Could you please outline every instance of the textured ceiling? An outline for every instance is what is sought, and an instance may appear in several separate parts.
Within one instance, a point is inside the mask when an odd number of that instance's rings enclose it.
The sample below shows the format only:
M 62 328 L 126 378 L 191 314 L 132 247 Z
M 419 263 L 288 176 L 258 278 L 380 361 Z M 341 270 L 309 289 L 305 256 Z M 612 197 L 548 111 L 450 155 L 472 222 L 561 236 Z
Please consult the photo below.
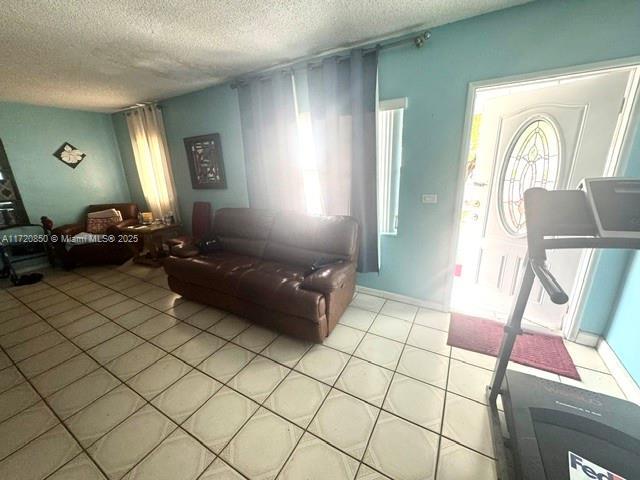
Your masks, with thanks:
M 0 100 L 100 111 L 111 111 L 139 102 L 165 98 L 219 83 L 238 75 L 303 56 L 423 26 L 432 27 L 514 5 L 524 3 L 529 0 L 195 0 L 0 0 Z

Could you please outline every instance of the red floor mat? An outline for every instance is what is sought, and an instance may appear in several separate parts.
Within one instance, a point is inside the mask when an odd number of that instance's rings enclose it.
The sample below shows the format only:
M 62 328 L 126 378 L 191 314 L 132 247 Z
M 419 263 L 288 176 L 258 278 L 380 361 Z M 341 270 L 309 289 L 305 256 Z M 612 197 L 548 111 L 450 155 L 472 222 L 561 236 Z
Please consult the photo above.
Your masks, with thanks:
M 561 337 L 526 331 L 517 340 L 511 356 L 512 361 L 574 379 L 580 380 L 580 377 L 570 355 L 565 346 Z M 452 313 L 448 339 L 448 345 L 496 357 L 504 333 L 502 324 L 491 320 L 456 313 Z

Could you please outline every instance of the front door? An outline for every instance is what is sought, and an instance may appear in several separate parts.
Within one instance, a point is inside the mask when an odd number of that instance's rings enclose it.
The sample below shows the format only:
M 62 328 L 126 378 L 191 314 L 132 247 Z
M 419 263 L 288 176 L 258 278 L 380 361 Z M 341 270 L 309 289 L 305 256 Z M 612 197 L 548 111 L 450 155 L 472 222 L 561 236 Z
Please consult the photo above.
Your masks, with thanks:
M 465 204 L 472 200 L 478 206 L 476 248 L 468 249 L 472 238 L 467 239 L 467 257 L 473 260 L 463 268 L 464 280 L 475 292 L 467 298 L 481 299 L 483 311 L 489 310 L 498 318 L 504 318 L 509 310 L 526 253 L 526 229 L 523 200 L 524 191 L 532 187 L 555 189 L 575 188 L 582 178 L 603 176 L 630 75 L 628 71 L 615 71 L 576 78 L 489 92 L 484 98 L 479 94 L 482 105 L 478 144 L 472 174 L 474 187 L 473 199 L 469 199 L 465 188 Z M 554 330 L 560 330 L 567 307 L 553 304 L 538 283 L 534 288 L 525 316 L 527 320 Z M 549 257 L 550 268 L 568 293 L 573 290 L 581 251 L 552 251 Z

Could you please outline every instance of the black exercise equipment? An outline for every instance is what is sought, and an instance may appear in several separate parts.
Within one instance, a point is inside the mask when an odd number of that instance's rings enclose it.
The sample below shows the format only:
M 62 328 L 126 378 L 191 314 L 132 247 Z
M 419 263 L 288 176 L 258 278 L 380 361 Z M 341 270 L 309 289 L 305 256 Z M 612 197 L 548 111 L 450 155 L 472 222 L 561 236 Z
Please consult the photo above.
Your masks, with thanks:
M 48 257 L 48 247 L 45 240 L 46 236 L 43 232 L 41 225 L 33 224 L 23 224 L 0 227 L 0 278 L 9 278 L 12 283 L 17 286 L 37 283 L 43 278 L 43 274 L 34 272 L 20 275 L 15 271 L 15 264 L 26 262 Z M 35 228 L 35 233 L 28 230 Z
M 555 304 L 565 304 L 569 298 L 547 267 L 547 250 L 584 248 L 595 249 L 640 249 L 640 180 L 615 178 L 584 179 L 578 190 L 549 191 L 538 188 L 527 190 L 524 196 L 527 231 L 528 254 L 520 280 L 518 293 L 511 310 L 488 394 L 493 442 L 498 465 L 499 480 L 640 480 L 640 407 L 627 401 L 507 369 L 516 338 L 522 333 L 521 321 L 536 277 Z M 497 401 L 499 395 L 502 399 L 506 428 L 503 433 Z

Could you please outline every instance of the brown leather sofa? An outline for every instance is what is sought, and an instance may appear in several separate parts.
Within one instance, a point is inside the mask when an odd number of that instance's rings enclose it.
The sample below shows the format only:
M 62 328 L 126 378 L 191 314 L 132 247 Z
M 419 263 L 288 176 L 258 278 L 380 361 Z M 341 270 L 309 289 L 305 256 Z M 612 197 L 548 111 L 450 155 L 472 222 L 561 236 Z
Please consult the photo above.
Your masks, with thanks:
M 64 268 L 72 268 L 79 265 L 122 264 L 133 256 L 135 252 L 142 247 L 142 242 L 127 243 L 123 242 L 93 243 L 73 246 L 69 251 L 63 242 L 57 241 L 53 246 L 54 255 L 62 264 Z M 108 204 L 89 205 L 81 221 L 77 223 L 63 225 L 52 229 L 50 234 L 55 235 L 60 239 L 64 236 L 70 237 L 86 231 L 86 225 L 87 213 L 114 208 L 121 212 L 124 221 L 110 227 L 105 234 L 118 236 L 122 227 L 139 224 L 138 219 L 139 207 L 134 203 L 114 203 Z
M 258 323 L 307 340 L 319 342 L 328 336 L 353 297 L 355 286 L 358 237 L 358 224 L 353 218 L 345 216 L 318 216 L 244 208 L 219 209 L 214 216 L 212 234 L 222 249 L 202 256 L 194 252 L 189 258 L 169 257 L 164 264 L 171 290 L 189 299 L 221 308 Z

